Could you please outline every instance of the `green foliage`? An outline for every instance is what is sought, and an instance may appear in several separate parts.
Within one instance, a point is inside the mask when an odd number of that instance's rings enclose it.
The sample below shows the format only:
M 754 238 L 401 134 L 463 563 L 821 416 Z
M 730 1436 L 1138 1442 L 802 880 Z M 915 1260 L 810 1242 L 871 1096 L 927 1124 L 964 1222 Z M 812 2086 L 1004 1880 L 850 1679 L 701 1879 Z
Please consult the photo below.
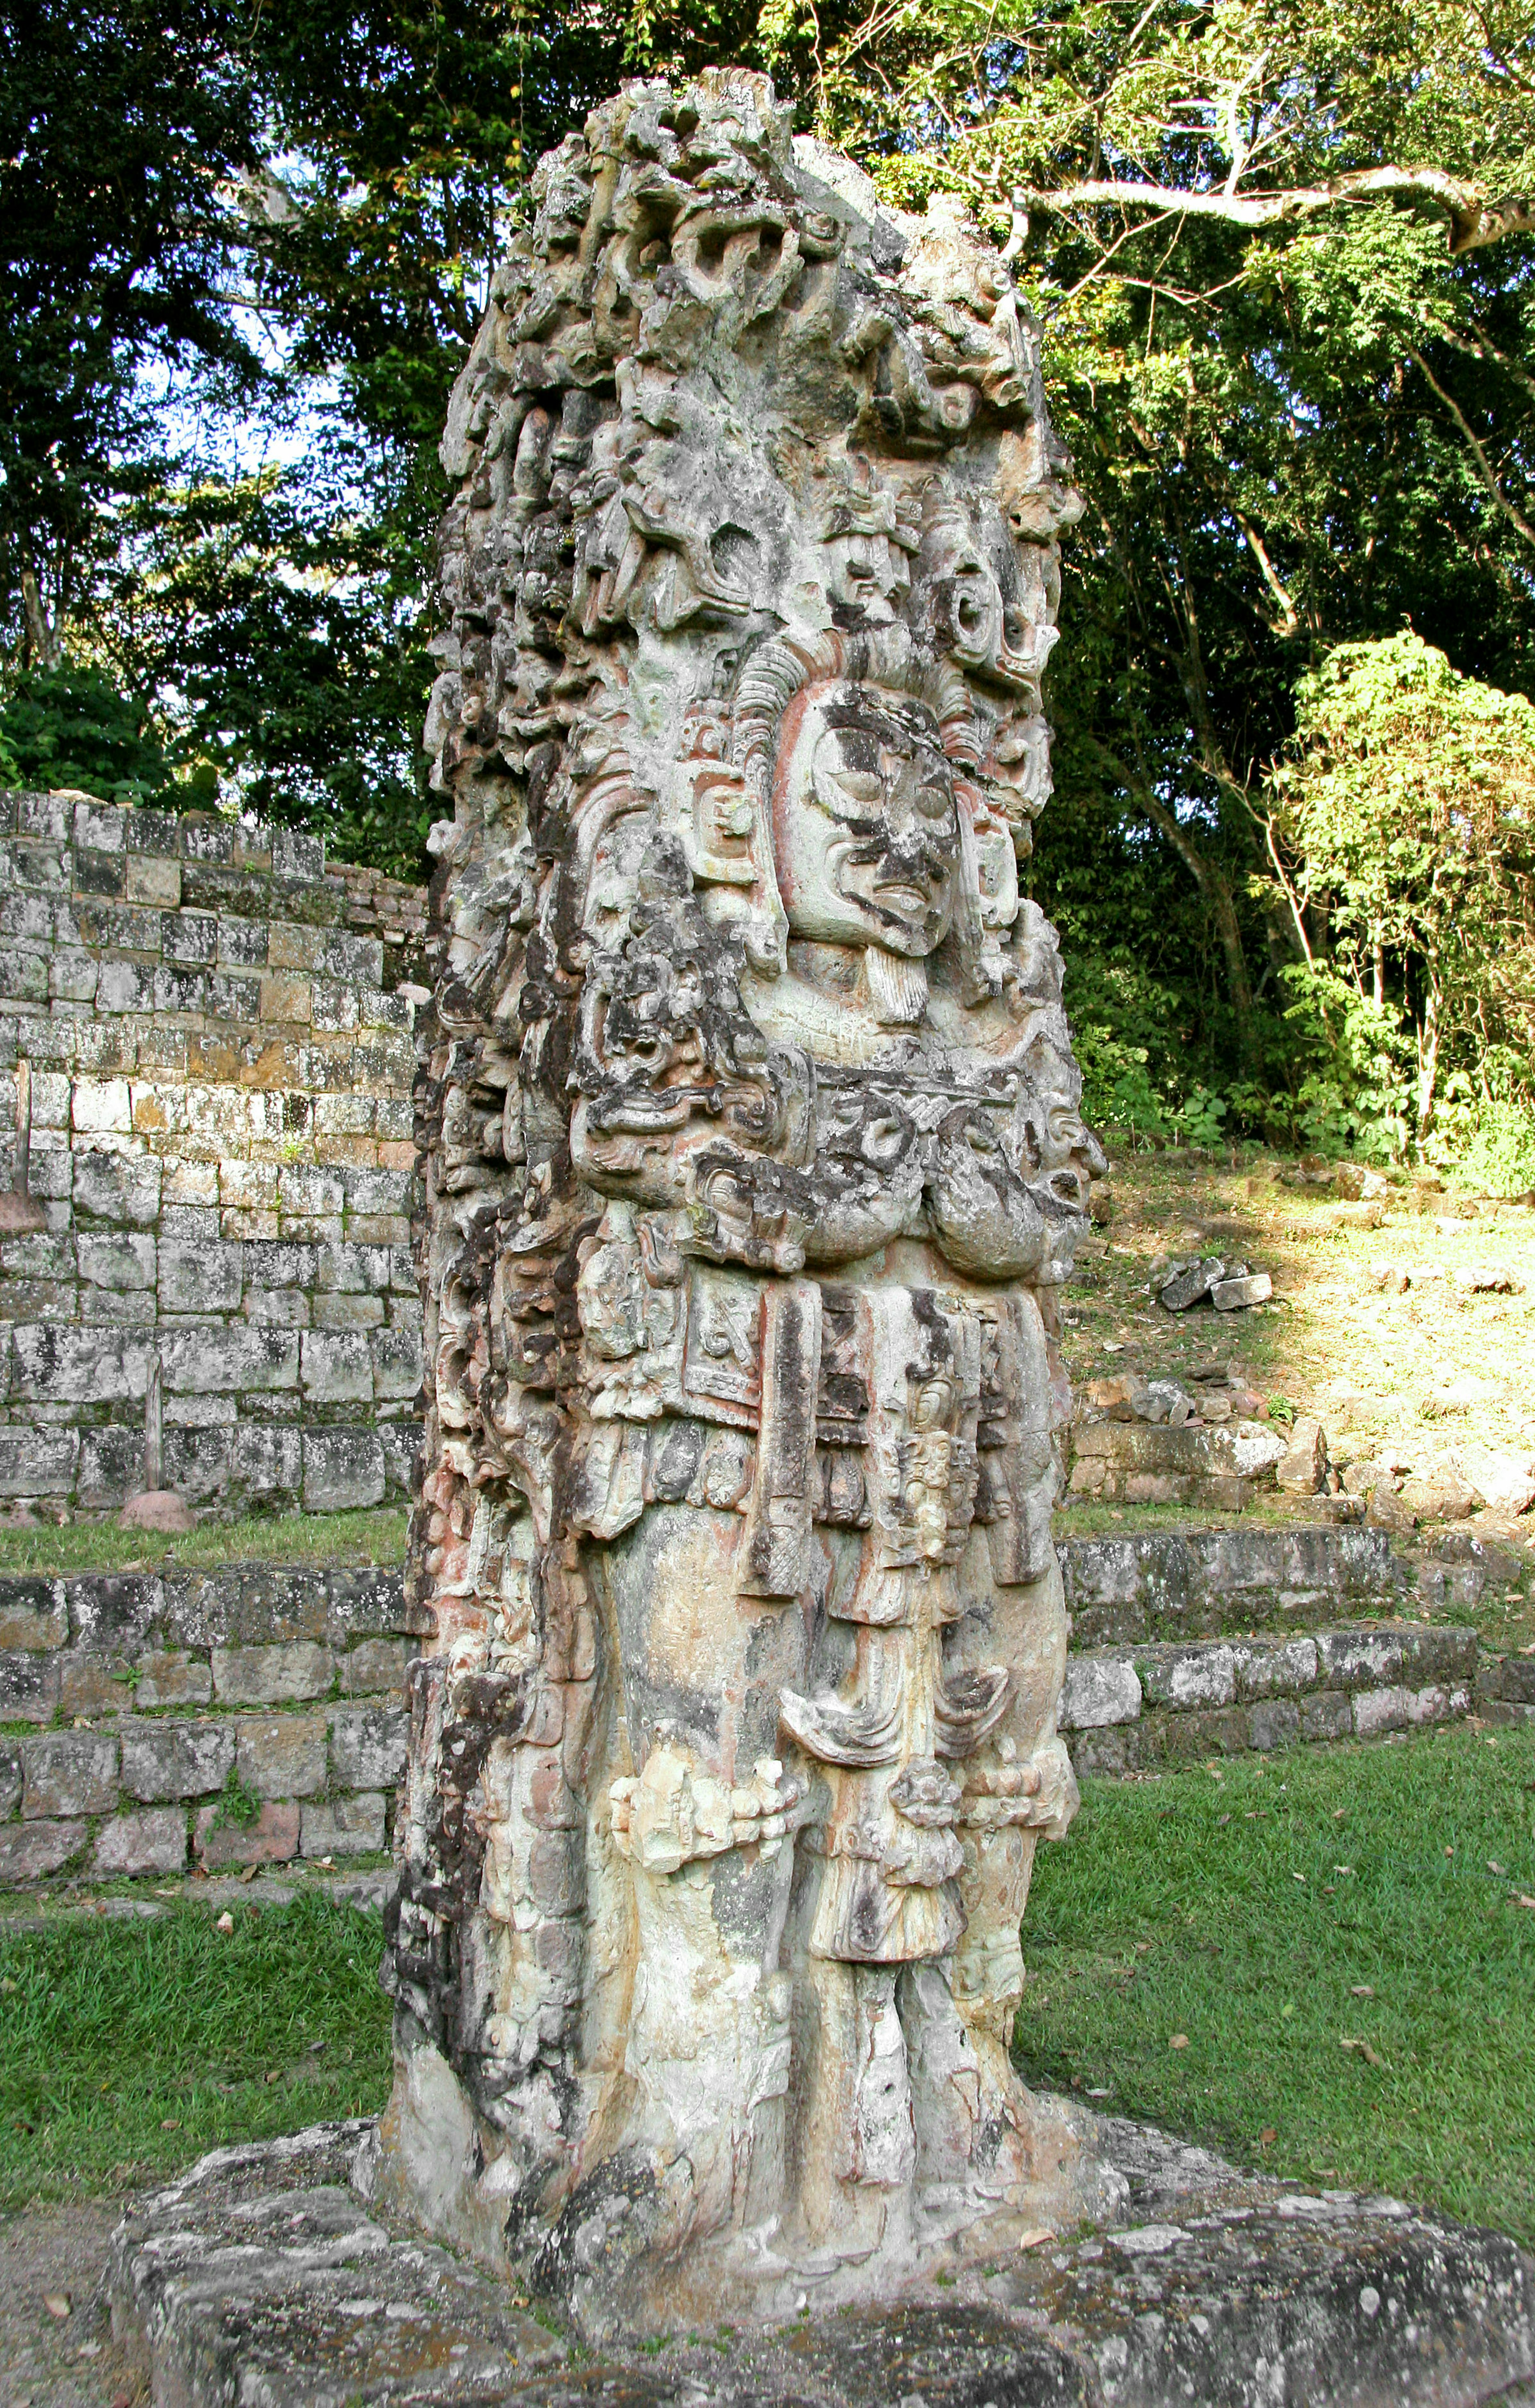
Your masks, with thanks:
M 1367 1062 L 1361 1092 L 1383 1108 L 1391 1020 L 1413 1028 L 1416 1058 L 1415 1126 L 1420 1140 L 1431 1126 L 1444 1056 L 1464 1065 L 1495 1045 L 1528 1054 L 1535 1019 L 1535 706 L 1457 673 L 1445 656 L 1409 630 L 1389 638 L 1340 645 L 1298 682 L 1296 738 L 1271 777 L 1273 859 L 1285 877 L 1297 927 L 1325 929 L 1332 963 L 1313 977 L 1313 997 L 1339 1060 Z
M 1465 2218 L 1535 2238 L 1535 2066 L 1526 2042 L 1535 2000 L 1535 1918 L 1516 1901 L 1535 1890 L 1529 1790 L 1535 1784 L 1535 1737 L 1503 1731 L 1496 1742 L 1460 1730 L 1399 1746 L 1295 1750 L 1260 1766 L 1228 1761 L 1220 1781 L 1193 1767 L 1140 1784 L 1085 1782 L 1083 1809 L 1066 1846 L 1040 1850 L 1023 1937 L 1028 1974 L 1016 2041 L 1026 2079 L 1108 2090 L 1107 2112 L 1147 2118 L 1290 2177 L 1324 2177 L 1421 2200 Z M 1341 2044 L 1364 2038 L 1380 2062 Z
M 209 2147 L 297 2128 L 325 2117 L 378 2111 L 388 2094 L 390 2011 L 375 1979 L 383 1940 L 379 1916 L 333 1906 L 310 1893 L 281 1911 L 236 1907 L 233 1934 L 219 1933 L 208 1910 L 176 1907 L 150 1920 L 76 1915 L 13 1925 L 0 1938 L 0 2203 L 13 2209 L 32 2197 L 101 2191 L 187 2162 Z
M 37 668 L 15 681 L 0 703 L 0 767 L 13 784 L 48 789 L 75 787 L 116 803 L 164 807 L 206 806 L 212 797 L 207 779 L 175 787 L 163 739 L 146 710 L 123 693 L 98 668 L 68 665 L 53 669 Z
M 216 1823 L 244 1829 L 253 1827 L 259 1819 L 262 1800 L 257 1793 L 245 1784 L 236 1765 L 231 1765 L 216 1813 Z

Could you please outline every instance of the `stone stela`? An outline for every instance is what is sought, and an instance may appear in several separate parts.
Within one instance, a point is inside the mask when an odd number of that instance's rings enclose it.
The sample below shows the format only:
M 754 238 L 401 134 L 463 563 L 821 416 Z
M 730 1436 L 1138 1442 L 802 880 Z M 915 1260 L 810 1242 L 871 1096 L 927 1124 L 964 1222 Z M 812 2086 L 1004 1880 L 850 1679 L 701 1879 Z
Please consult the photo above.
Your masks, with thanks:
M 417 1087 L 427 1164 L 424 1472 L 409 1578 L 437 1628 L 409 1679 L 409 1759 L 389 1972 L 397 2002 L 397 2078 L 374 2177 L 380 2195 L 567 2307 L 588 2333 L 869 2298 L 1112 2206 L 1117 2186 L 1065 2105 L 1032 2099 L 1008 2058 L 1023 1976 L 1019 1931 L 1038 1838 L 1063 1836 L 1078 1801 L 1057 1720 L 1069 1627 L 1050 1524 L 1067 1403 L 1057 1306 L 1101 1154 L 1080 1116 L 1054 932 L 1018 885 L 1050 781 L 1040 680 L 1055 638 L 1059 534 L 1080 512 L 1010 270 L 940 196 L 921 219 L 885 213 L 854 166 L 801 137 L 764 78 L 714 70 L 685 89 L 634 83 L 547 157 L 450 408 L 441 574 L 448 615 L 427 735 L 452 812 L 435 831 L 435 996 Z

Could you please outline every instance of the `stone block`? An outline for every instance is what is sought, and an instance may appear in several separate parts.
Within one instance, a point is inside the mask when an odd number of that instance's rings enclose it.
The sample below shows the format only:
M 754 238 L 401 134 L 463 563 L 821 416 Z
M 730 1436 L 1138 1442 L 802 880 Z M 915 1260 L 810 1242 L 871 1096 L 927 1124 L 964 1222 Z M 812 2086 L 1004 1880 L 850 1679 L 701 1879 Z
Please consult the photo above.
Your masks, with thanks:
M 1144 1694 L 1150 1701 L 1184 1710 L 1229 1705 L 1236 1697 L 1236 1666 L 1232 1649 L 1227 1644 L 1154 1647 L 1136 1658 Z
M 156 1283 L 157 1249 L 153 1236 L 131 1231 L 116 1231 L 109 1234 L 82 1232 L 77 1241 L 79 1275 L 87 1284 L 120 1292 L 152 1288 Z
M 407 1401 L 415 1400 L 423 1376 L 421 1332 L 415 1327 L 399 1327 L 377 1334 L 372 1340 L 375 1394 L 381 1399 L 395 1398 Z
M 297 1389 L 300 1342 L 294 1334 L 246 1325 L 211 1329 L 189 1329 L 163 1337 L 161 1348 L 167 1390 L 187 1393 L 225 1393 Z
M 217 920 L 213 912 L 183 909 L 176 912 L 165 912 L 163 923 L 163 952 L 165 960 L 190 967 L 210 967 L 216 959 Z
M 130 853 L 173 857 L 178 853 L 180 823 L 178 815 L 162 810 L 136 808 L 126 813 L 125 841 Z
M 228 1426 L 171 1426 L 175 1415 L 167 1399 L 164 1456 L 165 1484 L 178 1492 L 191 1505 L 212 1501 L 227 1484 L 232 1431 Z
M 347 1168 L 342 1173 L 348 1212 L 369 1216 L 387 1215 L 407 1215 L 409 1210 L 410 1176 L 408 1172 Z
M 387 1846 L 386 1802 L 381 1793 L 364 1793 L 351 1796 L 306 1801 L 303 1809 L 301 1850 L 306 1858 L 380 1853 Z
M 12 1424 L 12 1428 L 0 1429 L 0 1498 L 54 1498 L 69 1496 L 75 1486 L 75 1468 L 79 1460 L 79 1430 L 36 1430 Z
M 68 1635 L 68 1612 L 63 1583 L 45 1578 L 19 1576 L 0 1579 L 0 1650 L 43 1650 L 63 1646 Z
M 21 1750 L 15 1742 L 0 1739 L 0 1823 L 7 1821 L 19 1813 L 23 1786 Z
M 373 1360 L 367 1337 L 361 1332 L 308 1331 L 301 1340 L 301 1373 L 305 1398 L 314 1403 L 373 1402 Z
M 136 1707 L 147 1710 L 175 1706 L 208 1704 L 212 1697 L 212 1676 L 208 1663 L 183 1649 L 152 1650 L 136 1659 L 134 1695 Z
M 1142 1726 L 1139 1723 L 1084 1730 L 1072 1736 L 1069 1748 L 1072 1764 L 1079 1777 L 1120 1778 L 1142 1769 Z
M 94 1008 L 101 1014 L 148 1014 L 165 1008 L 158 1002 L 156 982 L 166 975 L 162 968 L 134 962 L 109 959 L 99 963 Z M 81 1121 L 77 1111 L 75 1126 L 127 1126 L 129 1123 L 111 1120 Z
M 1397 1680 L 1403 1665 L 1403 1633 L 1391 1627 L 1375 1630 L 1343 1630 L 1320 1632 L 1316 1640 L 1319 1675 L 1330 1686 L 1356 1689 L 1381 1687 Z
M 77 1483 L 78 1502 L 90 1509 L 120 1505 L 143 1485 L 143 1437 L 141 1429 L 131 1426 L 118 1425 L 86 1429 L 81 1435 Z
M 57 1658 L 60 1681 L 59 1710 L 65 1718 L 84 1717 L 96 1718 L 127 1711 L 136 1702 L 127 1660 L 120 1655 L 80 1651 L 65 1651 Z
M 1352 1698 L 1348 1693 L 1331 1690 L 1301 1698 L 1298 1702 L 1300 1734 L 1308 1742 L 1334 1741 L 1351 1736 L 1354 1728 Z
M 51 1720 L 58 1704 L 59 1678 L 56 1655 L 35 1652 L 0 1651 L 0 1723 L 21 1721 L 44 1725 Z
M 237 1727 L 237 1770 L 242 1784 L 261 1797 L 305 1797 L 323 1789 L 327 1780 L 327 1727 L 323 1714 L 293 1714 L 269 1717 L 242 1717 Z
M 153 906 L 173 911 L 179 908 L 181 898 L 181 873 L 179 860 L 130 854 L 125 865 L 124 896 L 127 902 Z
M 208 1795 L 222 1789 L 236 1756 L 235 1728 L 226 1722 L 196 1720 L 125 1726 L 122 1735 L 122 1785 L 132 1796 L 145 1802 Z
M 1147 1719 L 1142 1727 L 1145 1759 L 1184 1762 L 1214 1755 L 1230 1755 L 1244 1752 L 1253 1744 L 1249 1709 L 1233 1707 L 1201 1712 L 1161 1712 Z
M 76 1648 L 104 1652 L 126 1650 L 139 1646 L 164 1612 L 164 1593 L 160 1580 L 153 1575 L 135 1573 L 100 1573 L 71 1576 L 64 1584 L 71 1636 Z
M 382 1639 L 365 1639 L 350 1649 L 339 1660 L 337 1668 L 341 1689 L 346 1696 L 362 1696 L 382 1692 L 399 1694 L 403 1689 L 406 1668 L 415 1649 L 405 1641 Z
M 283 1164 L 279 1173 L 279 1207 L 281 1213 L 309 1220 L 329 1216 L 338 1216 L 343 1211 L 345 1197 L 339 1174 L 308 1164 Z
M 192 1244 L 162 1241 L 159 1248 L 158 1291 L 162 1312 L 220 1313 L 237 1310 L 243 1288 L 243 1268 L 240 1246 L 227 1243 Z
M 430 1610 L 410 1608 L 406 1601 L 403 1574 L 395 1570 L 334 1570 L 323 1576 L 328 1592 L 325 1633 L 338 1649 L 363 1635 L 424 1635 L 434 1627 Z
M 218 923 L 217 958 L 220 968 L 240 970 L 265 968 L 267 957 L 268 930 L 265 920 L 223 915 Z M 251 1017 L 260 1016 L 262 1008 L 258 995 L 256 1010 Z
M 1232 1651 L 1236 1668 L 1237 1696 L 1242 1700 L 1276 1695 L 1298 1695 L 1314 1686 L 1318 1677 L 1317 1645 L 1310 1637 L 1276 1642 L 1257 1641 L 1234 1643 Z
M 1398 1684 L 1375 1689 L 1359 1691 L 1353 1698 L 1354 1733 L 1361 1738 L 1407 1727 L 1413 1720 L 1413 1693 Z
M 1083 1729 L 1134 1721 L 1141 1712 L 1142 1687 L 1134 1664 L 1126 1657 L 1083 1655 L 1069 1656 L 1057 1721 L 1060 1730 Z
M 167 1806 L 118 1814 L 97 1833 L 92 1870 L 100 1876 L 179 1875 L 186 1869 L 188 1840 L 186 1812 L 179 1806 Z
M 229 1481 L 242 1495 L 251 1498 L 297 1498 L 302 1485 L 302 1437 L 298 1428 L 262 1426 L 240 1424 L 230 1438 Z
M 43 950 L 10 944 L 0 944 L 0 994 L 23 1003 L 46 1004 L 50 995 L 50 955 Z
M 94 1001 L 100 968 L 95 957 L 88 952 L 70 948 L 53 953 L 49 966 L 49 996 L 55 1001 L 87 1005 Z
M 1295 1700 L 1286 1697 L 1273 1697 L 1258 1700 L 1249 1709 L 1248 1718 L 1251 1746 L 1264 1752 L 1295 1744 L 1300 1737 L 1299 1707 Z
M 237 1866 L 290 1861 L 298 1852 L 301 1810 L 295 1801 L 268 1800 L 264 1803 L 255 1821 L 245 1825 L 232 1820 L 222 1804 L 199 1809 L 195 1821 L 194 1844 L 198 1858 L 209 1872 Z
M 13 1395 L 51 1407 L 98 1403 L 104 1399 L 142 1401 L 153 1341 L 141 1332 L 104 1328 L 85 1329 L 41 1325 L 17 1327 L 12 1339 Z M 66 1433 L 57 1432 L 53 1435 L 62 1441 Z
M 59 1872 L 82 1851 L 89 1834 L 89 1824 L 79 1821 L 25 1823 L 0 1828 L 0 1887 L 27 1885 Z
M 385 1320 L 385 1298 L 375 1295 L 318 1294 L 312 1298 L 311 1314 L 313 1326 L 320 1330 L 365 1332 L 381 1327 Z
M 65 1818 L 107 1813 L 116 1802 L 118 1743 L 114 1735 L 71 1730 L 42 1733 L 21 1742 L 23 1775 L 22 1816 L 26 1820 Z
M 271 866 L 274 876 L 308 881 L 317 880 L 324 874 L 324 849 L 323 840 L 302 831 L 274 826 L 271 833 Z
M 1268 1301 L 1273 1295 L 1272 1280 L 1269 1273 L 1261 1271 L 1220 1280 L 1213 1283 L 1210 1290 L 1212 1303 L 1218 1312 L 1229 1312 L 1244 1309 Z
M 385 1458 L 378 1431 L 371 1429 L 330 1428 L 304 1432 L 304 1508 L 310 1512 L 332 1512 L 381 1504 L 387 1490 Z
M 74 805 L 70 837 L 75 847 L 105 853 L 121 853 L 125 849 L 126 815 L 122 808 L 91 800 L 80 800 Z
M 393 1498 L 410 1498 L 414 1493 L 417 1470 L 423 1440 L 420 1423 L 412 1421 L 383 1421 L 380 1423 L 379 1435 L 385 1464 L 389 1494 Z
M 329 1720 L 331 1770 L 336 1786 L 346 1790 L 392 1787 L 403 1775 L 406 1761 L 407 1718 L 404 1708 L 393 1705 L 342 1706 L 332 1710 Z
M 216 1698 L 223 1704 L 264 1705 L 306 1699 L 324 1695 L 333 1684 L 333 1663 L 329 1648 L 310 1641 L 298 1641 L 272 1645 L 214 1646 L 211 1651 L 211 1671 Z
M 1299 1416 L 1291 1426 L 1288 1444 L 1276 1469 L 1277 1484 L 1284 1492 L 1298 1495 L 1313 1495 L 1322 1488 L 1327 1467 L 1327 1451 L 1321 1423 L 1315 1417 Z

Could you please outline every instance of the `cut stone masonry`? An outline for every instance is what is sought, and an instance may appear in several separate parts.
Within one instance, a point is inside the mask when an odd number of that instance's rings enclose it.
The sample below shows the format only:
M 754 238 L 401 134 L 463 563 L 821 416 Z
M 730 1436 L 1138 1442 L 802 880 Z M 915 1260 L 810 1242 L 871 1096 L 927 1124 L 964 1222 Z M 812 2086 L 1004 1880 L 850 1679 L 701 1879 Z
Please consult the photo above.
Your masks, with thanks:
M 399 1698 L 421 1624 L 395 1571 L 247 1568 L 218 1571 L 0 1580 L 0 1886 L 22 1886 L 68 1871 L 94 1877 L 178 1875 L 191 1863 L 208 1870 L 380 1852 L 389 1845 L 394 1790 L 404 1767 L 405 1716 Z
M 380 1851 L 392 1842 L 394 1790 L 405 1765 L 403 1684 L 425 1622 L 396 1571 L 248 1568 L 217 1571 L 0 1579 L 0 1889 L 64 1879 L 153 1878 Z M 1413 1602 L 1462 1610 L 1513 1584 L 1522 1568 L 1506 1551 L 1442 1540 L 1440 1555 L 1406 1561 L 1375 1530 L 1250 1529 L 1064 1541 L 1059 1551 L 1075 1625 L 1060 1721 L 1077 1771 L 1112 1777 L 1217 1755 L 1384 1733 L 1477 1714 L 1486 1724 L 1535 1725 L 1535 1658 L 1480 1652 L 1474 1628 L 1401 1620 Z
M 200 1506 L 296 1505 L 319 1512 L 404 1498 L 416 1440 L 422 1313 L 411 1254 L 413 1019 L 425 892 L 351 865 L 328 871 L 317 838 L 206 815 L 125 810 L 70 794 L 0 794 L 0 1165 L 15 1182 L 16 1065 L 30 1068 L 29 1187 L 47 1226 L 0 1238 L 0 1498 L 105 1512 L 142 1486 L 145 1390 L 157 1357 L 164 1385 L 163 1483 Z

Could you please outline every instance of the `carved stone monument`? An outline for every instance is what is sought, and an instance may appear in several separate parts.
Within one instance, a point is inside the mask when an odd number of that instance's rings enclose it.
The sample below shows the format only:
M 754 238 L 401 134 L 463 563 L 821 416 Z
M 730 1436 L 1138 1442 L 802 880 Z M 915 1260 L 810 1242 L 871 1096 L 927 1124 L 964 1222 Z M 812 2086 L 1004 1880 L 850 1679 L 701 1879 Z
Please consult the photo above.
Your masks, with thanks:
M 427 734 L 454 817 L 437 830 L 438 991 L 418 1091 L 425 1159 L 426 1438 L 410 1579 L 437 1630 L 413 1671 L 400 1899 L 392 1944 L 399 2069 L 378 2171 L 383 2195 L 571 2307 L 588 2330 L 884 2295 L 960 2257 L 1104 2209 L 1114 2190 L 1065 2111 L 1030 2098 L 1008 2061 L 1022 1978 L 1019 1929 L 1037 1839 L 1064 1834 L 1077 1793 L 1054 1721 L 1068 1633 L 1050 1525 L 1065 1399 L 1056 1304 L 1101 1155 L 1081 1119 L 1054 934 L 1017 882 L 1050 781 L 1040 679 L 1054 638 L 1058 531 L 1079 512 L 1009 269 L 941 199 L 921 219 L 888 215 L 850 163 L 801 138 L 760 76 L 631 84 L 540 165 L 536 225 L 514 241 L 451 406 L 441 578 L 451 617 Z

